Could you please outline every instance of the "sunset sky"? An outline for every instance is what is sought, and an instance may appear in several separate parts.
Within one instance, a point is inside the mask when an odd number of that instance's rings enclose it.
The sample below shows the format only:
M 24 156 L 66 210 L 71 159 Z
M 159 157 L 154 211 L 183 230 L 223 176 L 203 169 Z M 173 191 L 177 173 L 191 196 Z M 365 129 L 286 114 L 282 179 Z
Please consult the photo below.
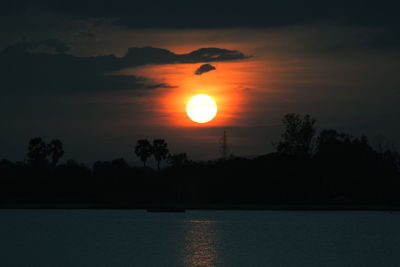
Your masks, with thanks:
M 226 129 L 231 153 L 240 156 L 254 156 L 272 152 L 271 143 L 278 140 L 283 128 L 281 118 L 287 113 L 309 114 L 317 120 L 318 128 L 332 128 L 358 135 L 365 133 L 372 141 L 379 136 L 384 136 L 393 144 L 400 144 L 400 21 L 398 5 L 382 1 L 276 1 L 202 1 L 194 2 L 140 1 L 25 1 L 3 4 L 0 13 L 0 122 L 0 159 L 24 160 L 29 138 L 40 136 L 47 140 L 58 138 L 64 142 L 66 159 L 72 158 L 84 162 L 124 157 L 131 162 L 138 161 L 133 152 L 136 141 L 141 138 L 165 138 L 172 153 L 187 152 L 189 158 L 198 160 L 213 159 L 219 156 L 218 141 Z M 211 95 L 218 104 L 218 113 L 214 120 L 205 124 L 198 124 L 190 120 L 185 112 L 185 106 L 190 97 L 199 93 Z M 216 69 L 197 75 L 195 71 L 204 64 L 210 64 Z

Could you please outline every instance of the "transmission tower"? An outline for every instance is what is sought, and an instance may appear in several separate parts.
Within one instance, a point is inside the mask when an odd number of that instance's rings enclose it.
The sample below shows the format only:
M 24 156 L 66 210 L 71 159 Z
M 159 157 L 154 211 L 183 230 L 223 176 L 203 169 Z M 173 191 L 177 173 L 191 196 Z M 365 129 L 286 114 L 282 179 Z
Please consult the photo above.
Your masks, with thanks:
M 226 131 L 224 129 L 223 135 L 220 140 L 220 147 L 222 155 L 223 160 L 224 159 L 227 159 L 228 152 L 228 148 L 227 139 Z

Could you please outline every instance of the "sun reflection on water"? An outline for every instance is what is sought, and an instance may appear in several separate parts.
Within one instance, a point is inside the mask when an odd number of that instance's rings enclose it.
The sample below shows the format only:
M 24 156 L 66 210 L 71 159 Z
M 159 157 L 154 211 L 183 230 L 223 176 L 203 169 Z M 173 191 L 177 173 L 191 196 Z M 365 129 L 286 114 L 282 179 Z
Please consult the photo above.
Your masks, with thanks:
M 189 220 L 184 222 L 184 232 L 185 238 L 184 243 L 183 260 L 184 266 L 189 267 L 195 267 L 199 266 L 204 267 L 214 267 L 219 265 L 217 249 L 218 243 L 216 224 L 216 221 L 206 220 Z

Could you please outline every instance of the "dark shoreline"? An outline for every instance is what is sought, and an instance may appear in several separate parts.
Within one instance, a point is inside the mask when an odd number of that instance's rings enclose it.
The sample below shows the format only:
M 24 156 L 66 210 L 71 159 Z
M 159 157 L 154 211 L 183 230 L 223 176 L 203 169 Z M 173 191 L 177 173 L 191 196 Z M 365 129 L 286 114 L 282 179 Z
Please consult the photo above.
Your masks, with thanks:
M 400 211 L 400 206 L 382 205 L 354 205 L 332 204 L 321 205 L 311 204 L 282 204 L 260 205 L 220 205 L 216 204 L 214 205 L 192 204 L 185 205 L 181 204 L 176 205 L 172 204 L 168 204 L 156 205 L 152 204 L 148 205 L 131 205 L 123 204 L 119 205 L 99 203 L 57 203 L 51 204 L 47 203 L 45 204 L 41 203 L 17 204 L 9 203 L 11 204 L 0 204 L 0 209 L 4 210 L 15 209 L 13 210 L 24 209 L 31 210 L 48 209 L 59 209 L 94 210 L 158 210 L 158 211 L 179 209 L 184 210 L 243 210 L 241 211 L 250 210 L 257 210 L 261 211 L 265 210 L 298 211 Z

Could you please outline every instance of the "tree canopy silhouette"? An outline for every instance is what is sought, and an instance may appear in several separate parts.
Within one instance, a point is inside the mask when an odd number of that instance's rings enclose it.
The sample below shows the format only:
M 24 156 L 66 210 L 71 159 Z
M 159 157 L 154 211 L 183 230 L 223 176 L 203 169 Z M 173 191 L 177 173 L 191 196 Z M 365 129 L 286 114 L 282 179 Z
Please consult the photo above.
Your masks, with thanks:
M 64 155 L 63 144 L 59 139 L 53 139 L 47 146 L 47 151 L 51 158 L 51 162 L 53 166 L 57 165 L 57 164 L 62 156 Z
M 28 157 L 28 163 L 34 166 L 48 165 L 50 159 L 50 161 L 53 166 L 56 166 L 62 156 L 64 155 L 63 144 L 60 140 L 56 139 L 52 140 L 48 145 L 41 137 L 35 137 L 37 138 L 32 138 L 29 142 L 27 157 Z
M 42 165 L 47 163 L 47 159 L 48 151 L 46 143 L 44 142 L 42 138 L 38 137 L 34 138 L 32 138 L 29 142 L 27 157 L 28 157 L 28 161 L 31 165 L 36 166 Z
M 52 166 L 56 166 L 59 161 L 64 154 L 64 146 L 61 141 L 57 139 L 53 139 L 50 143 L 46 144 L 46 142 L 40 137 L 34 137 L 29 142 L 27 158 L 28 156 L 28 163 L 34 166 L 48 165 L 50 159 Z
M 159 171 L 160 168 L 160 163 L 161 161 L 166 159 L 167 156 L 169 151 L 167 147 L 167 144 L 164 139 L 157 139 L 153 140 L 153 151 L 154 157 L 157 162 L 157 167 Z
M 316 120 L 311 118 L 307 113 L 303 118 L 298 114 L 290 113 L 286 114 L 282 120 L 285 126 L 285 130 L 281 136 L 282 140 L 275 144 L 278 153 L 287 155 L 304 157 L 305 156 L 310 157 L 312 153 L 313 145 L 313 141 L 315 134 L 316 130 L 315 125 Z
M 146 163 L 148 159 L 152 154 L 153 152 L 153 148 L 149 141 L 146 139 L 141 139 L 137 141 L 137 144 L 135 148 L 135 154 L 140 158 L 143 163 L 143 166 L 146 167 Z
M 187 154 L 185 153 L 180 153 L 176 154 L 170 154 L 167 159 L 169 165 L 175 168 L 179 168 L 184 166 L 188 164 L 189 160 L 188 161 Z

